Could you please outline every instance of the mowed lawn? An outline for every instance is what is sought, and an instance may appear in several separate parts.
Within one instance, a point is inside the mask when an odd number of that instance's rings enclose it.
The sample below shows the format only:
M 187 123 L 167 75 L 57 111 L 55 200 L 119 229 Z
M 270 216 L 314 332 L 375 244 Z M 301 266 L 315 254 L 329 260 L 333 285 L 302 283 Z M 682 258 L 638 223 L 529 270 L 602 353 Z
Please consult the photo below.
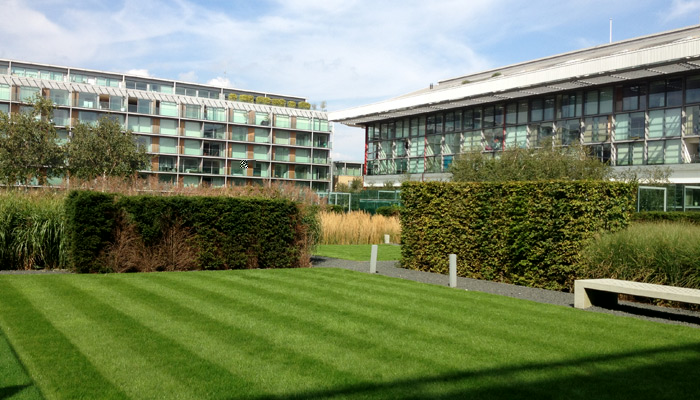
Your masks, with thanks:
M 700 329 L 655 323 L 361 273 L 342 269 L 319 269 L 180 272 L 137 274 L 0 276 L 0 328 L 12 350 L 0 338 L 0 372 L 15 371 L 0 375 L 0 398 L 50 398 L 277 399 L 370 398 L 449 399 L 456 398 L 531 399 L 668 399 L 697 398 L 700 392 Z
M 315 255 L 334 258 L 357 261 L 370 261 L 371 257 L 371 249 L 372 245 L 317 245 L 313 253 Z M 377 261 L 384 261 L 400 260 L 401 256 L 401 247 L 396 245 L 379 244 L 377 251 Z

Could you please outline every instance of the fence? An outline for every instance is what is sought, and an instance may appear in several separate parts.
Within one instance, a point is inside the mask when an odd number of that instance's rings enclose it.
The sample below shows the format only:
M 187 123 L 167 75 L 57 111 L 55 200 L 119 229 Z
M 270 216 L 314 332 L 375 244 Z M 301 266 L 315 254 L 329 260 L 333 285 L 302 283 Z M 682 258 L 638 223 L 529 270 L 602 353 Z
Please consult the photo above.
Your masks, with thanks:
M 362 210 L 374 214 L 377 208 L 384 206 L 401 205 L 400 196 L 400 190 L 365 190 L 355 193 L 334 192 L 322 193 L 318 193 L 319 197 L 328 199 L 328 204 L 339 205 L 349 211 Z

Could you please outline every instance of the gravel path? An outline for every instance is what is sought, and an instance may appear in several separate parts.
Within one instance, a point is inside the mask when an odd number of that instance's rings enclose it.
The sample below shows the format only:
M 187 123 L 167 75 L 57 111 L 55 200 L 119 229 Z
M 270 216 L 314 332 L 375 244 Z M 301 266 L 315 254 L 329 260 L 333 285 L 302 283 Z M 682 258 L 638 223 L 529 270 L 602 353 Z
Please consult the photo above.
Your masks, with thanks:
M 474 279 L 461 277 L 457 277 L 457 288 L 463 290 L 484 292 L 543 303 L 558 305 L 568 307 L 573 307 L 574 301 L 574 293 L 567 293 Z M 594 306 L 585 310 L 590 311 L 637 318 L 658 322 L 683 325 L 692 327 L 700 328 L 700 312 L 621 301 L 619 305 L 614 310 Z M 398 268 L 395 261 L 378 261 L 377 266 L 377 274 L 431 284 L 447 286 L 449 280 L 448 276 L 435 273 Z M 356 271 L 369 273 L 370 261 L 353 261 L 314 256 L 312 260 L 313 267 L 341 268 Z

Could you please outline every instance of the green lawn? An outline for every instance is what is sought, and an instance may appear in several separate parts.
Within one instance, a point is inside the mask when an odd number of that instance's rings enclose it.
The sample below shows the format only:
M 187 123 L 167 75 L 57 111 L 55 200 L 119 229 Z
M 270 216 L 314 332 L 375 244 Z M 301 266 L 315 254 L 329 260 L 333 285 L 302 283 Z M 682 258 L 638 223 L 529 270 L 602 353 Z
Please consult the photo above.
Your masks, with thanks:
M 371 253 L 371 245 L 317 245 L 317 249 L 312 253 L 315 255 L 357 261 L 370 261 Z M 401 256 L 400 246 L 392 245 L 378 245 L 378 250 L 377 261 L 384 261 L 399 260 Z
M 87 398 L 248 399 L 396 398 L 577 399 L 667 399 L 696 398 L 700 389 L 700 330 L 596 313 L 338 269 L 309 269 L 182 272 L 138 274 L 0 276 L 0 328 L 38 388 L 47 399 Z M 0 365 L 16 372 L 0 375 L 0 397 L 37 394 L 6 346 L 0 343 Z

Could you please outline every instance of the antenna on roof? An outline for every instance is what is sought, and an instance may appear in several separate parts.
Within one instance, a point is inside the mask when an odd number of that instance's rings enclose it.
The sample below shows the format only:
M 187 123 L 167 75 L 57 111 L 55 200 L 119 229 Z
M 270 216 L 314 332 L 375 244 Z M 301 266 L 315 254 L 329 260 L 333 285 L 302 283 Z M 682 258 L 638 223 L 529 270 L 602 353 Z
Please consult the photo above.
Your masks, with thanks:
M 609 23 L 609 43 L 612 43 L 612 28 L 613 22 L 612 18 L 610 18 Z

